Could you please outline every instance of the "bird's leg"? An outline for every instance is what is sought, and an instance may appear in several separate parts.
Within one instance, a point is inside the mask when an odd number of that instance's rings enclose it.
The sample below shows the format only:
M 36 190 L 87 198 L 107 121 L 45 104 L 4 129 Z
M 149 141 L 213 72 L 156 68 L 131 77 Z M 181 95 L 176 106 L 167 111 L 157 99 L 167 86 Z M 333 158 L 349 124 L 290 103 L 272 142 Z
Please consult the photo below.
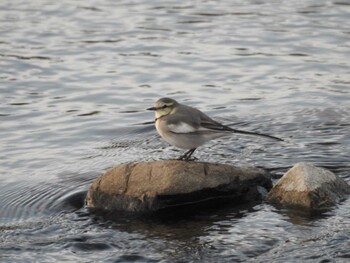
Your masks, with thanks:
M 178 158 L 179 160 L 183 160 L 188 161 L 191 156 L 196 149 L 196 148 L 188 150 L 184 155 L 183 155 Z
M 197 148 L 192 148 L 194 149 L 189 150 L 187 155 L 185 159 L 187 161 L 188 161 L 196 149 Z
M 178 160 L 182 160 L 186 159 L 187 155 L 191 150 L 188 151 L 184 153 L 186 154 L 181 155 L 178 159 Z

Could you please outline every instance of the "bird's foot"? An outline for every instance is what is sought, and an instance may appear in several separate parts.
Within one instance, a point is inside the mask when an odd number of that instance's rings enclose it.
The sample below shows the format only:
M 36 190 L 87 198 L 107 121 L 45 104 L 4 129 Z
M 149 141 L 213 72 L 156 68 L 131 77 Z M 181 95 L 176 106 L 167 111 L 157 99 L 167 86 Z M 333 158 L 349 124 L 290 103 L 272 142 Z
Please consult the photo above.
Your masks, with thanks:
M 183 155 L 178 158 L 178 160 L 189 161 L 196 160 L 194 159 L 189 158 L 191 157 L 193 153 L 196 149 L 191 149 L 188 151 Z

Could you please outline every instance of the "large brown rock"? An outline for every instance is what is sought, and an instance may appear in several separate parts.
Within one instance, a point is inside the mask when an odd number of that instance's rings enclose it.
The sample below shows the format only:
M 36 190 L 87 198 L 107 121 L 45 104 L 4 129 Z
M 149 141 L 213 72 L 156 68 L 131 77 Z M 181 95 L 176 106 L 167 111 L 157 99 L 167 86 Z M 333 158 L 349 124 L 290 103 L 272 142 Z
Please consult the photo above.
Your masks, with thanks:
M 330 207 L 345 198 L 350 192 L 350 186 L 343 180 L 330 171 L 322 168 L 317 167 L 310 163 L 298 163 L 291 168 L 274 186 L 269 193 L 267 197 L 267 201 L 287 206 L 293 206 L 302 207 L 308 209 L 322 209 Z
M 269 189 L 272 187 L 270 176 L 260 169 L 252 168 L 241 168 L 223 164 L 218 164 L 198 162 L 189 162 L 173 160 L 123 164 L 109 170 L 94 181 L 90 187 L 87 195 L 86 202 L 88 207 L 101 209 L 109 211 L 154 211 L 175 206 L 190 204 L 223 198 L 239 202 L 243 202 L 261 199 L 261 188 Z

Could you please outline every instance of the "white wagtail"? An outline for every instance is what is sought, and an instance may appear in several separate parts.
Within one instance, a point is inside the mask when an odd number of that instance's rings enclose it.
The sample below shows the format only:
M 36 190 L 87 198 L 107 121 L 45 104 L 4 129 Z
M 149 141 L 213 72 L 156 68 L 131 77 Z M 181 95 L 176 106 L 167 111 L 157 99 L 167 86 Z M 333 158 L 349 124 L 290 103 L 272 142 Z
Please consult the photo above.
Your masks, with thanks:
M 178 159 L 183 160 L 188 160 L 196 149 L 198 147 L 211 140 L 233 133 L 237 133 L 261 136 L 280 141 L 284 141 L 281 139 L 273 136 L 252 132 L 233 129 L 214 120 L 199 110 L 195 108 L 179 103 L 175 100 L 170 98 L 162 98 L 155 102 L 155 106 L 147 109 L 155 111 L 155 125 L 158 132 L 163 139 L 170 144 L 176 147 L 189 150 Z

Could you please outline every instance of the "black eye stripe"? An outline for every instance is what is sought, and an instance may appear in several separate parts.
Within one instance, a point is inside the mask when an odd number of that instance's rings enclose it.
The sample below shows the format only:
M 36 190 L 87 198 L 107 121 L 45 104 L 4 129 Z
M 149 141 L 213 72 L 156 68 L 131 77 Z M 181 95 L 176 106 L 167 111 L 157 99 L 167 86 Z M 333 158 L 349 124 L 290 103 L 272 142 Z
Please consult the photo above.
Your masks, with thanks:
M 156 108 L 157 110 L 162 109 L 164 109 L 170 106 L 168 105 L 164 105 Z

